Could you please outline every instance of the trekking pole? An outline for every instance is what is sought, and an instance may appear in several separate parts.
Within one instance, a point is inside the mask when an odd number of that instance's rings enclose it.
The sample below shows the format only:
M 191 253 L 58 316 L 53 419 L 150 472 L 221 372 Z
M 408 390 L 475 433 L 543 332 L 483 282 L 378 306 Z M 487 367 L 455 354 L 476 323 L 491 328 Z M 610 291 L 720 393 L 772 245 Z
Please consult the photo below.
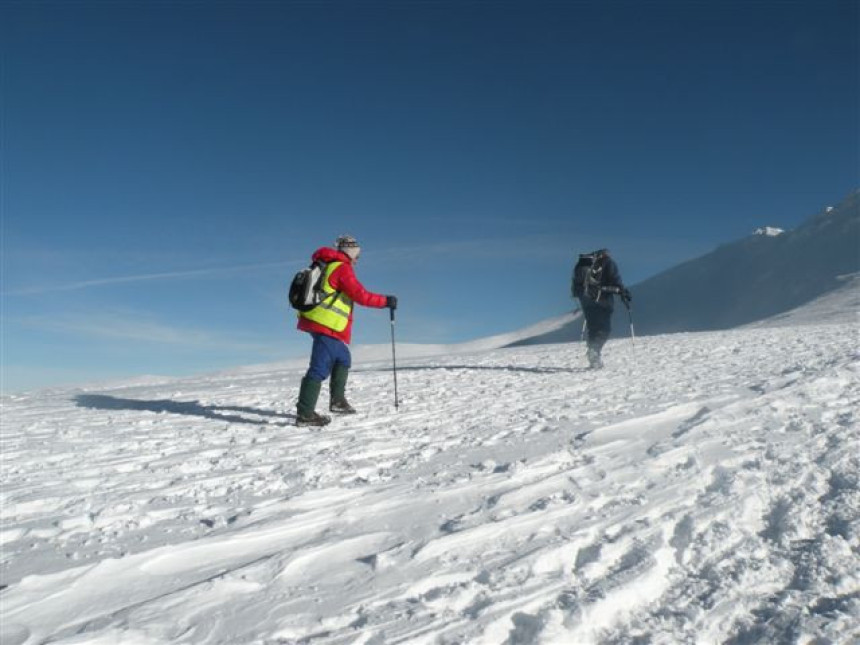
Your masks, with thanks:
M 628 312 L 629 323 L 630 325 L 631 339 L 633 351 L 634 363 L 635 361 L 635 335 L 633 319 L 632 314 L 632 310 L 629 301 L 626 299 L 622 299 Z
M 394 387 L 394 401 L 395 409 L 397 410 L 399 406 L 398 396 L 397 381 L 396 359 L 395 344 L 395 318 L 394 309 L 391 307 L 390 312 L 391 336 L 393 369 Z

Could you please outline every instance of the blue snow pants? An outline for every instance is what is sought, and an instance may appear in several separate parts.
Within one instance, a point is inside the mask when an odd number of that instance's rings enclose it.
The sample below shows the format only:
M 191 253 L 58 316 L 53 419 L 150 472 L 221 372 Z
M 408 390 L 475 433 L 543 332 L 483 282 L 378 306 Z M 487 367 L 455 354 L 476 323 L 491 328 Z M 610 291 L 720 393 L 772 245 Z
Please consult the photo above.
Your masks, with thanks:
M 340 364 L 349 369 L 351 365 L 351 356 L 348 345 L 340 340 L 324 334 L 312 334 L 313 342 L 310 365 L 305 377 L 321 382 L 325 381 L 330 375 L 335 364 Z

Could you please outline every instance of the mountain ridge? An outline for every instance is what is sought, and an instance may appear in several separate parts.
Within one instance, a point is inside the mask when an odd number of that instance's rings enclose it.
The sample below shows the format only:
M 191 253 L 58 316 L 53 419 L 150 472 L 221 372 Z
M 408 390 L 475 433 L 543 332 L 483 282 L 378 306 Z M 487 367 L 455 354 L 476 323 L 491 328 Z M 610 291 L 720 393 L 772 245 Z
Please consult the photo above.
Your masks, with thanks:
M 709 253 L 674 266 L 630 287 L 634 297 L 632 309 L 637 334 L 643 335 L 728 329 L 761 321 L 793 310 L 846 286 L 838 277 L 860 272 L 860 189 L 854 189 L 837 207 L 828 206 L 812 216 L 795 229 L 776 235 L 752 234 L 738 240 L 721 244 Z M 572 322 L 547 334 L 517 341 L 512 346 L 574 341 L 580 339 L 581 325 Z M 627 329 L 628 313 L 620 304 L 616 309 L 613 321 L 614 330 Z

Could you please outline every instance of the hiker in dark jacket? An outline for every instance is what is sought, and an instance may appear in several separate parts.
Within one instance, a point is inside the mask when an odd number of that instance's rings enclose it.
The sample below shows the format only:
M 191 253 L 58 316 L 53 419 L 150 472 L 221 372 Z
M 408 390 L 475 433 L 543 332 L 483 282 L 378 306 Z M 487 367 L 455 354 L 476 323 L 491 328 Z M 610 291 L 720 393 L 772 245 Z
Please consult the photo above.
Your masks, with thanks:
M 601 352 L 611 332 L 611 321 L 614 308 L 614 295 L 618 294 L 622 299 L 629 301 L 631 297 L 629 291 L 624 287 L 617 264 L 611 257 L 607 249 L 602 249 L 594 253 L 594 262 L 585 274 L 584 284 L 579 288 L 573 287 L 574 297 L 578 297 L 584 315 L 587 332 L 587 359 L 591 368 L 598 369 L 603 367 Z M 576 281 L 577 268 L 574 272 L 574 284 Z
M 298 329 L 308 333 L 314 338 L 309 368 L 301 383 L 297 407 L 297 426 L 323 426 L 330 422 L 330 417 L 316 413 L 315 409 L 323 381 L 330 377 L 330 411 L 337 414 L 353 414 L 356 410 L 346 401 L 345 393 L 348 374 L 351 364 L 351 355 L 348 346 L 351 340 L 354 304 L 375 308 L 397 309 L 397 298 L 367 291 L 355 275 L 353 267 L 361 252 L 359 244 L 352 236 L 342 235 L 335 241 L 335 248 L 322 247 L 312 255 L 312 260 L 326 263 L 323 290 L 329 296 L 310 311 L 298 313 Z

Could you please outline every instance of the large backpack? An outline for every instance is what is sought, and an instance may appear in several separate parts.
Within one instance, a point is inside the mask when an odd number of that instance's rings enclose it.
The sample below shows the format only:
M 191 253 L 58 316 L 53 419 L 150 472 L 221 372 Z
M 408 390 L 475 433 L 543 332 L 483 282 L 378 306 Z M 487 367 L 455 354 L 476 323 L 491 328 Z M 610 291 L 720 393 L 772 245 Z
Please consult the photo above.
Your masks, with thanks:
M 576 265 L 573 272 L 573 280 L 572 291 L 573 297 L 578 298 L 585 296 L 595 299 L 599 297 L 601 282 L 602 284 L 603 262 L 604 254 L 600 251 L 596 251 L 591 253 L 580 254 Z
M 326 298 L 326 294 L 323 289 L 326 269 L 326 264 L 320 261 L 314 261 L 311 265 L 296 273 L 291 283 L 289 291 L 289 300 L 292 307 L 300 312 L 310 311 Z

